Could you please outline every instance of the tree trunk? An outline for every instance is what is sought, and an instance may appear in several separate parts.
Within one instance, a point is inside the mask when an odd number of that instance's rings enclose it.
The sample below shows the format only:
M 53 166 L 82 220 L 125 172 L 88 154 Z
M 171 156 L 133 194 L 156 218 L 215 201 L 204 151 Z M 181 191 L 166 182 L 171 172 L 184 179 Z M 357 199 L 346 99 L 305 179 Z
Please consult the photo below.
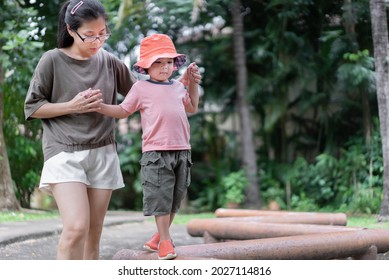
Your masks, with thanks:
M 380 129 L 382 145 L 382 153 L 384 165 L 383 192 L 384 196 L 382 202 L 379 217 L 380 222 L 389 220 L 389 154 L 388 124 L 389 126 L 388 115 L 389 75 L 389 70 L 387 58 L 389 54 L 388 49 L 389 45 L 388 38 L 386 7 L 385 1 L 379 0 L 370 0 L 370 7 L 372 27 L 372 33 L 374 49 L 376 75 L 377 93 L 378 104 L 380 125 Z
M 354 93 L 360 95 L 362 102 L 362 106 L 363 116 L 362 114 L 363 122 L 364 134 L 365 144 L 369 144 L 371 139 L 372 128 L 371 115 L 370 105 L 368 97 L 368 94 L 359 90 Z M 353 47 L 353 51 L 359 50 L 355 25 L 356 25 L 356 22 L 350 19 L 354 18 L 353 13 L 355 13 L 354 9 L 351 10 L 352 0 L 344 0 L 344 6 L 350 6 L 346 8 L 347 13 L 350 13 L 346 16 L 350 20 L 345 20 L 344 23 L 345 32 L 347 36 L 352 43 Z
M 4 94 L 0 89 L 0 210 L 19 210 L 19 205 L 14 192 L 13 187 L 11 174 L 9 164 L 5 143 L 3 131 L 3 107 L 4 109 L 3 99 Z M 3 69 L 0 66 L 0 85 L 3 83 L 4 77 Z
M 240 0 L 234 0 L 231 9 L 233 31 L 234 58 L 236 71 L 236 85 L 237 99 L 241 131 L 241 158 L 243 166 L 246 170 L 250 184 L 246 191 L 245 207 L 250 208 L 261 208 L 262 204 L 258 185 L 256 155 L 251 124 L 250 111 L 249 107 L 246 101 L 247 75 L 246 59 L 245 52 L 243 19 L 241 13 L 241 4 Z

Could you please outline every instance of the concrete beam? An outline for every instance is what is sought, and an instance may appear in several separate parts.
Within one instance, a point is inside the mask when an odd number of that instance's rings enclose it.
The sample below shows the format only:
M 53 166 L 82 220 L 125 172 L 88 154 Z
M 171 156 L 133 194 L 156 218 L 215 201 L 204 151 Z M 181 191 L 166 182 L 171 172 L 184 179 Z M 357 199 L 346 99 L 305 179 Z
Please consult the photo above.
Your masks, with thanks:
M 261 223 L 271 223 L 294 224 L 304 224 L 325 225 L 329 225 L 346 226 L 344 222 L 338 223 L 321 218 L 323 217 L 311 216 L 312 217 L 304 216 L 272 216 L 248 216 L 246 217 L 232 217 L 218 218 L 216 219 L 224 220 L 240 222 Z
M 230 209 L 220 208 L 215 211 L 215 216 L 220 218 L 231 217 L 273 217 L 294 218 L 300 217 L 299 218 L 303 219 L 320 221 L 320 224 L 341 225 L 347 225 L 347 215 L 343 213 L 329 213 L 307 212 L 278 211 L 261 210 L 241 209 Z
M 314 234 L 319 233 L 327 233 L 345 231 L 361 230 L 364 228 L 358 227 L 332 226 L 328 225 L 295 224 L 287 224 L 269 223 L 255 222 L 233 221 L 222 218 L 216 218 L 212 219 L 192 219 L 187 225 L 188 234 L 194 237 L 204 237 L 204 234 L 207 233 L 217 240 L 242 240 L 268 238 Z M 207 240 L 211 240 L 210 236 L 206 236 Z
M 389 251 L 389 230 L 366 229 L 360 230 L 320 234 L 272 238 L 254 240 L 236 241 L 208 244 L 181 246 L 176 247 L 177 254 L 183 258 L 190 259 L 200 258 L 211 259 L 248 260 L 315 260 L 344 259 L 350 257 L 362 259 L 377 259 L 377 253 L 384 253 Z M 113 259 L 130 260 L 149 260 L 156 259 L 158 254 L 135 250 L 123 249 L 114 255 Z

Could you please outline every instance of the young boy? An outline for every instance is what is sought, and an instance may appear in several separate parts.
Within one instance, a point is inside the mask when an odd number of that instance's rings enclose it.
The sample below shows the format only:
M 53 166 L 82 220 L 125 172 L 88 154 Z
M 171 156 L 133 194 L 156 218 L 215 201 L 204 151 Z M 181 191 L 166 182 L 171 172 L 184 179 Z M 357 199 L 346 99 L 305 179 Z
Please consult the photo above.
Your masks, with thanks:
M 199 96 L 198 92 L 197 66 L 193 63 L 188 66 L 188 90 L 182 83 L 175 80 L 170 80 L 171 75 L 185 63 L 186 59 L 185 55 L 177 53 L 173 42 L 167 35 L 159 34 L 154 34 L 142 40 L 140 48 L 140 59 L 133 67 L 138 73 L 147 74 L 151 77 L 147 80 L 136 82 L 126 96 L 125 100 L 119 105 L 101 104 L 101 113 L 115 118 L 125 118 L 139 110 L 141 115 L 142 135 L 142 159 L 140 160 L 143 191 L 143 211 L 145 216 L 154 215 L 158 231 L 143 247 L 150 251 L 158 251 L 158 259 L 172 259 L 176 257 L 174 246 L 169 230 L 171 224 L 190 183 L 191 154 L 190 137 L 190 128 L 186 113 L 194 113 L 198 111 Z

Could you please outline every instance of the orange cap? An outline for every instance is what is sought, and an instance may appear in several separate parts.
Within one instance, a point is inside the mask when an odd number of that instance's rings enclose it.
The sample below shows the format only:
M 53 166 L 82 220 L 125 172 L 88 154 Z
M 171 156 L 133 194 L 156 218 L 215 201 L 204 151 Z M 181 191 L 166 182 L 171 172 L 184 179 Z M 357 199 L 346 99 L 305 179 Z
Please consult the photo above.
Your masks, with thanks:
M 143 74 L 147 74 L 146 70 L 150 67 L 153 62 L 160 58 L 174 58 L 175 70 L 181 67 L 186 61 L 186 56 L 182 54 L 178 54 L 172 41 L 169 36 L 162 34 L 154 34 L 143 39 L 140 46 L 140 58 L 138 62 L 134 64 L 133 68 L 137 72 Z

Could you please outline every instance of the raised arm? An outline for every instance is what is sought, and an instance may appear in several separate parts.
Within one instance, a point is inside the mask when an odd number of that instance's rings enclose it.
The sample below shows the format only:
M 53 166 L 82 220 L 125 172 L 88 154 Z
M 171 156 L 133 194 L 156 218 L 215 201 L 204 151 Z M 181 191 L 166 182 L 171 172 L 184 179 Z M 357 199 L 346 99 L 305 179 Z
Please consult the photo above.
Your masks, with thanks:
M 199 74 L 200 76 L 197 65 L 195 63 L 191 63 L 188 67 L 187 71 L 188 81 L 188 92 L 191 99 L 191 103 L 187 104 L 185 108 L 186 112 L 191 113 L 195 113 L 198 111 L 199 97 L 199 87 L 198 83 L 202 80 L 198 78 Z

